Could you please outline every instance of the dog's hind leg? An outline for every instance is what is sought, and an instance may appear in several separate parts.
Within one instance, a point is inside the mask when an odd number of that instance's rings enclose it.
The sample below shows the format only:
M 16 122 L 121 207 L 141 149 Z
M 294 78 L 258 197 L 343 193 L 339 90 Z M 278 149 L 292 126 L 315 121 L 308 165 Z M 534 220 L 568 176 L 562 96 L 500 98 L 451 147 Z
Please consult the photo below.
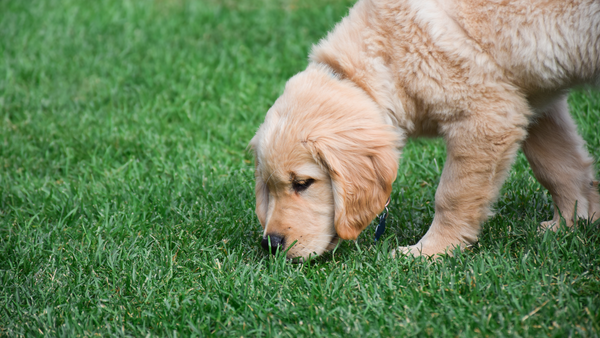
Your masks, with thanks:
M 600 197 L 598 191 L 598 183 L 595 179 L 593 162 L 585 148 L 585 142 L 577 132 L 576 126 L 568 111 L 567 97 L 565 96 L 554 103 L 536 120 L 530 125 L 528 136 L 523 145 L 523 150 L 538 181 L 550 192 L 555 205 L 553 220 L 541 223 L 541 229 L 549 229 L 556 230 L 560 224 L 560 215 L 565 219 L 567 226 L 573 226 L 575 208 L 578 217 L 594 220 L 600 218 Z

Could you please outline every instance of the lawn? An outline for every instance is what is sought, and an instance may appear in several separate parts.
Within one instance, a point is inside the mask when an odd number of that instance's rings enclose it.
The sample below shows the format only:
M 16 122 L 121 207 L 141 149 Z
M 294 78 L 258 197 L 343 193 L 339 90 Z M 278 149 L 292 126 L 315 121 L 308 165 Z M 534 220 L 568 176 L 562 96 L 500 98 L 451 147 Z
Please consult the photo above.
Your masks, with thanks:
M 385 241 L 373 245 L 374 226 L 367 229 L 356 242 L 345 241 L 335 250 L 309 263 L 295 264 L 268 255 L 259 245 L 262 231 L 254 212 L 253 159 L 246 146 L 289 77 L 306 67 L 308 51 L 347 11 L 354 1 L 338 0 L 153 0 L 44 0 L 32 1 L 0 0 L 0 336 L 360 336 L 491 336 L 600 336 L 600 226 L 582 221 L 577 229 L 537 234 L 537 224 L 552 217 L 551 197 L 535 180 L 521 153 L 495 207 L 496 215 L 486 222 L 478 244 L 462 253 L 434 261 L 404 257 L 389 259 L 391 247 L 416 243 L 432 222 L 434 194 L 446 154 L 441 140 L 412 140 L 405 149 L 393 194 Z M 594 157 L 600 159 L 600 92 L 582 89 L 570 95 L 571 109 Z

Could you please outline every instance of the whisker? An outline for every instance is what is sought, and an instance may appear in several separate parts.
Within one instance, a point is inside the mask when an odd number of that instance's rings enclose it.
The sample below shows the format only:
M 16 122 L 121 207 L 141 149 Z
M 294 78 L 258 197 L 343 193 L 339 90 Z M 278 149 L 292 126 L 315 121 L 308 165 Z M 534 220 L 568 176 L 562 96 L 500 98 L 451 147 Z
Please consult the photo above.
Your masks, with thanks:
M 274 172 L 272 172 L 269 176 L 265 183 L 266 185 L 268 183 L 271 178 L 274 174 Z

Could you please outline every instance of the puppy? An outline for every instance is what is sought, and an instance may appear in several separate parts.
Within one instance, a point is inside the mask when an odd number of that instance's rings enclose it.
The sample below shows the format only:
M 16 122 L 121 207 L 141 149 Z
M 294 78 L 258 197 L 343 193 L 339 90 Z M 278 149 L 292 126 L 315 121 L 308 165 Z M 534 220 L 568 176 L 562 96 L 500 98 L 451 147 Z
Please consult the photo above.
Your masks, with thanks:
M 521 146 L 539 182 L 549 190 L 555 204 L 555 218 L 540 225 L 544 229 L 557 229 L 561 214 L 571 227 L 574 216 L 597 220 L 600 215 L 600 198 L 591 159 L 568 111 L 567 90 L 575 85 L 600 83 L 600 0 L 511 0 L 360 0 L 327 37 L 313 48 L 307 69 L 290 79 L 251 142 L 256 161 L 256 213 L 264 231 L 262 244 L 265 248 L 288 250 L 287 257 L 308 257 L 334 248 L 339 239 L 354 240 L 383 208 L 391 192 L 401 150 L 409 137 L 442 136 L 447 144 L 447 158 L 435 198 L 435 217 L 425 236 L 416 245 L 398 248 L 398 252 L 420 255 L 435 255 L 456 247 L 463 248 L 475 241 Z

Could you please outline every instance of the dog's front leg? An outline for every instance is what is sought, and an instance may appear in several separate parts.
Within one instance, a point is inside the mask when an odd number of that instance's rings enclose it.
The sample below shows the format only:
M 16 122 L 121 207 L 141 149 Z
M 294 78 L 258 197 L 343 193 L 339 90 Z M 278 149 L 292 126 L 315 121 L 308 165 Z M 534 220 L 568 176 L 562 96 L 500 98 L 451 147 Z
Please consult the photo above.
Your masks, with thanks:
M 455 247 L 463 248 L 476 242 L 482 223 L 490 213 L 490 206 L 495 200 L 513 162 L 521 141 L 525 138 L 527 121 L 524 114 L 518 115 L 499 114 L 478 119 L 472 118 L 447 125 L 445 136 L 447 144 L 447 158 L 435 198 L 435 214 L 433 222 L 426 234 L 416 245 L 398 248 L 399 252 L 430 256 L 450 251 Z

